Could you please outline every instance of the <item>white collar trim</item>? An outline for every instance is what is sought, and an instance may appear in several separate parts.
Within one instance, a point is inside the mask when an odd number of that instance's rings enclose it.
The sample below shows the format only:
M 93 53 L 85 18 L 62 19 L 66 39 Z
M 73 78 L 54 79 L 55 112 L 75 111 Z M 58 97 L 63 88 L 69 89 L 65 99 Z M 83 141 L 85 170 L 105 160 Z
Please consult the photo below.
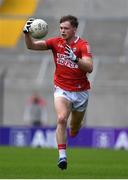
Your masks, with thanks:
M 78 35 L 76 39 L 74 42 L 74 43 L 78 43 L 76 42 L 78 41 L 80 37 Z

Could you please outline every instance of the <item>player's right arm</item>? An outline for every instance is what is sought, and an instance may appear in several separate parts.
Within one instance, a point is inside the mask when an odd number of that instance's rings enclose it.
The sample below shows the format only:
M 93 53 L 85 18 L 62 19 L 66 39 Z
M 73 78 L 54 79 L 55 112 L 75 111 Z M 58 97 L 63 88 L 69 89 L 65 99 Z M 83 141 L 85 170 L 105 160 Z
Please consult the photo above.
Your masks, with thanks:
M 23 29 L 23 31 L 25 35 L 25 40 L 27 48 L 33 50 L 48 50 L 47 44 L 46 44 L 45 40 L 34 40 L 31 36 L 29 30 L 30 27 L 32 22 L 34 21 L 34 18 L 30 18 L 26 23 Z
M 47 44 L 46 44 L 45 40 L 34 40 L 29 33 L 25 33 L 25 40 L 27 48 L 33 50 L 48 50 Z

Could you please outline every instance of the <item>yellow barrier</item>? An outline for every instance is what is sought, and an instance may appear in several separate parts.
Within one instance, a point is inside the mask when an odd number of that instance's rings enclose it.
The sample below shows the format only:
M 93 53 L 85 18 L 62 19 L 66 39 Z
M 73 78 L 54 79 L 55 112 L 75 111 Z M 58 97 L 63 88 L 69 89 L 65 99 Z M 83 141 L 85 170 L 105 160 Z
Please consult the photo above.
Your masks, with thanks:
M 14 47 L 19 39 L 21 35 L 23 27 L 26 21 L 26 19 L 19 16 L 32 16 L 36 8 L 36 6 L 37 0 L 5 0 L 1 7 L 0 8 L 0 46 L 3 47 Z M 11 18 L 11 16 L 15 16 L 15 18 Z
M 0 22 L 0 46 L 3 47 L 14 47 L 17 43 L 18 39 L 20 38 L 23 27 L 23 26 L 25 22 L 24 20 L 17 20 L 5 19 L 1 19 Z

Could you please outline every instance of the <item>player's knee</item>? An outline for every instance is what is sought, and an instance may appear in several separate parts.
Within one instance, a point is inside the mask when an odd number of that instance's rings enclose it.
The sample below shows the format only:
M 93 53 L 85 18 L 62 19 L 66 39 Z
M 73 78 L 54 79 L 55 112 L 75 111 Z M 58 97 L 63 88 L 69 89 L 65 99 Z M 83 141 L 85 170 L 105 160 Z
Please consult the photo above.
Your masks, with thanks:
M 58 115 L 58 123 L 61 124 L 65 124 L 66 122 L 66 117 L 64 115 L 60 115 L 59 117 Z

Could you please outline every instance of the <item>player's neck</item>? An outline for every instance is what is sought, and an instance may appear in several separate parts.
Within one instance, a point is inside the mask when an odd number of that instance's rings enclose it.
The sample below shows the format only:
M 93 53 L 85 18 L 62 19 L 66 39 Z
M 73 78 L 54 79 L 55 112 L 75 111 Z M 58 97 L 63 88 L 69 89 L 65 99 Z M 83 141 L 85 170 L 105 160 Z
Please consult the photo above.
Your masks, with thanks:
M 70 44 L 76 40 L 77 38 L 78 37 L 75 36 L 71 37 L 71 38 L 66 40 L 66 43 L 69 44 Z

